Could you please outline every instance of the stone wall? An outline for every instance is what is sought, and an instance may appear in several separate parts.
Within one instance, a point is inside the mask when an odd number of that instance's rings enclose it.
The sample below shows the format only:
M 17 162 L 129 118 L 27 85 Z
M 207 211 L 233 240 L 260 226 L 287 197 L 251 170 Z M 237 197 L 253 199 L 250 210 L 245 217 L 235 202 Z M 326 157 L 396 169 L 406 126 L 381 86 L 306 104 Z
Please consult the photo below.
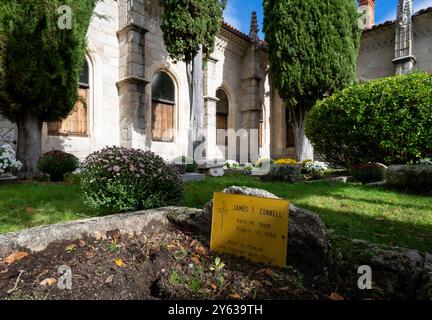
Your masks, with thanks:
M 395 23 L 386 23 L 386 24 L 364 31 L 361 38 L 361 43 L 357 66 L 357 76 L 360 80 L 365 81 L 383 77 L 391 76 L 395 75 L 396 70 L 392 60 L 395 58 Z M 414 39 L 413 44 L 413 53 L 416 58 L 416 62 L 413 68 L 428 72 L 432 72 L 432 11 L 428 12 L 414 15 L 413 20 Z

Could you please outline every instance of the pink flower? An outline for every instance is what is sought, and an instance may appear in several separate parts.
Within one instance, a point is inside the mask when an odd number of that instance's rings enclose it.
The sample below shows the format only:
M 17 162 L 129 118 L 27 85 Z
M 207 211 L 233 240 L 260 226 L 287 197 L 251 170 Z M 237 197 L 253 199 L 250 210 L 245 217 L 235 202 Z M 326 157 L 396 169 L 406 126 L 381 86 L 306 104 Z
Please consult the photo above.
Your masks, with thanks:
M 116 165 L 116 166 L 113 167 L 113 171 L 116 173 L 120 172 L 120 167 Z

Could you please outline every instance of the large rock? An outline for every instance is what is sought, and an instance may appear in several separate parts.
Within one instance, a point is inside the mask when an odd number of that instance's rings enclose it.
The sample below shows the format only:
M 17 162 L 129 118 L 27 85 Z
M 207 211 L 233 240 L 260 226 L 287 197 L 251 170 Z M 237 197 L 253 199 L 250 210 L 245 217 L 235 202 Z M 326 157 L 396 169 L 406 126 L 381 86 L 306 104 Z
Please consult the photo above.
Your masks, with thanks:
M 396 187 L 400 189 L 417 191 L 426 192 L 432 192 L 432 165 L 393 165 L 389 167 L 387 175 L 387 184 L 391 186 Z
M 372 278 L 373 284 L 372 288 L 376 293 L 381 292 L 385 293 L 387 297 L 393 297 L 399 299 L 424 299 L 432 295 L 432 256 L 429 254 L 423 254 L 416 250 L 405 248 L 384 246 L 371 243 L 361 240 L 347 240 L 345 244 L 340 243 L 336 251 L 340 253 L 339 259 L 332 264 L 331 274 L 337 277 L 346 287 L 354 289 L 358 288 L 357 283 L 360 276 L 357 272 L 359 267 L 365 265 L 370 267 L 372 271 Z
M 324 224 L 317 214 L 292 205 L 290 205 L 290 212 L 288 242 L 288 254 L 287 263 L 294 266 L 302 272 L 309 272 L 320 275 L 325 275 L 328 265 L 328 256 L 330 247 L 327 232 Z M 200 232 L 209 237 L 211 230 L 211 221 L 213 205 L 213 200 L 211 200 L 205 206 L 203 211 L 187 212 L 189 211 L 175 212 L 168 214 L 170 221 L 187 229 Z M 233 186 L 222 191 L 229 194 L 240 194 L 258 197 L 278 199 L 275 195 L 265 190 Z

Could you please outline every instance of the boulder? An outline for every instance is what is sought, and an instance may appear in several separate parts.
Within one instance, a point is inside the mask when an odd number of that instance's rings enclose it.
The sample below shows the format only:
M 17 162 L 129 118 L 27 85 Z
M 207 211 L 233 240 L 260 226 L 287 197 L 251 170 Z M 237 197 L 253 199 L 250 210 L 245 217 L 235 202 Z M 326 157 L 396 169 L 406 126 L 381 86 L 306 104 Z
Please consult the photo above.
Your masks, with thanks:
M 290 215 L 289 224 L 287 264 L 295 266 L 300 272 L 311 272 L 312 274 L 325 275 L 328 265 L 328 256 L 330 248 L 327 232 L 324 224 L 317 214 L 290 204 Z M 213 200 L 209 200 L 202 211 L 188 212 L 188 211 L 169 213 L 167 218 L 174 223 L 182 227 L 192 231 L 198 231 L 209 237 L 211 230 L 211 221 L 213 205 Z M 233 186 L 222 191 L 231 194 L 239 194 L 258 197 L 278 199 L 275 195 L 265 190 Z
M 417 191 L 424 192 L 432 192 L 432 165 L 393 165 L 389 167 L 387 175 L 387 184 L 393 187 L 405 190 Z
M 331 274 L 336 277 L 349 288 L 357 288 L 357 283 L 360 276 L 357 272 L 359 267 L 365 265 L 370 267 L 372 271 L 372 278 L 373 284 L 372 289 L 376 292 L 385 292 L 386 296 L 390 296 L 399 299 L 424 299 L 432 287 L 432 256 L 429 254 L 423 254 L 416 250 L 406 248 L 385 246 L 375 244 L 360 240 L 350 240 L 337 249 L 341 255 L 338 261 L 334 261 L 331 270 Z

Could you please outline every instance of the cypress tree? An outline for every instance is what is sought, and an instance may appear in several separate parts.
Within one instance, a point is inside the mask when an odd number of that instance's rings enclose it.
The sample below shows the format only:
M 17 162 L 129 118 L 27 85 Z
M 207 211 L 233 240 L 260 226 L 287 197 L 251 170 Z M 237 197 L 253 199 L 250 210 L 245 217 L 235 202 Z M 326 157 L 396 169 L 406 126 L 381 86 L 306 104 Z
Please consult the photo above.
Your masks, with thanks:
M 318 100 L 355 82 L 356 72 L 356 65 L 361 31 L 358 24 L 358 15 L 356 0 L 264 0 L 264 30 L 268 47 L 270 66 L 274 79 L 274 84 L 290 113 L 291 124 L 294 128 L 297 157 L 299 161 L 312 158 L 310 143 L 305 135 L 305 124 L 308 111 L 313 107 Z
M 12 121 L 17 123 L 18 129 L 18 148 L 17 157 L 24 163 L 23 176 L 30 177 L 37 175 L 37 164 L 41 151 L 41 138 L 42 126 L 44 122 L 60 120 L 68 116 L 78 98 L 77 88 L 80 72 L 84 62 L 86 49 L 86 35 L 92 14 L 97 0 L 46 0 L 42 1 L 28 0 L 2 0 L 0 4 L 0 112 Z M 60 23 L 65 12 L 58 9 L 64 5 L 69 6 L 71 10 L 70 28 L 65 24 Z
M 211 53 L 214 49 L 216 37 L 221 28 L 223 13 L 227 0 L 161 0 L 164 10 L 163 21 L 161 27 L 166 48 L 171 58 L 175 61 L 182 61 L 186 63 L 187 75 L 190 96 L 191 110 L 191 115 L 189 133 L 189 148 L 188 155 L 193 158 L 198 138 L 198 133 L 203 124 L 203 111 L 204 107 L 203 92 L 202 67 L 203 55 Z

